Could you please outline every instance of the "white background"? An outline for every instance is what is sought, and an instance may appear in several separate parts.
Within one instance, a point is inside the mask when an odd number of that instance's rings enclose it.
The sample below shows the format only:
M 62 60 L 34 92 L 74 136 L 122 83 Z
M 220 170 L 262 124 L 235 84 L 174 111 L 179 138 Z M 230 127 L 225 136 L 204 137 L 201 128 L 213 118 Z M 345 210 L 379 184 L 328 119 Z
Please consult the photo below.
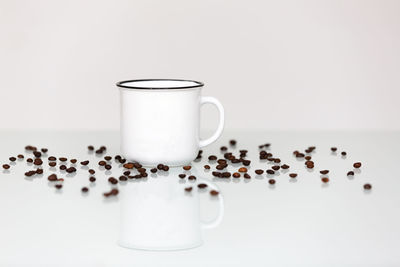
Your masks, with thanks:
M 50 0 L 26 1 L 0 0 L 0 95 L 1 129 L 119 129 L 118 91 L 113 84 L 120 80 L 138 78 L 184 78 L 200 80 L 207 84 L 203 94 L 217 96 L 226 108 L 228 128 L 297 129 L 400 129 L 399 111 L 400 81 L 400 1 L 268 1 L 262 0 L 235 1 L 207 0 L 199 1 L 157 0 L 143 1 L 121 0 L 56 1 Z M 205 128 L 213 128 L 216 124 L 215 111 L 210 108 L 204 111 L 203 122 Z

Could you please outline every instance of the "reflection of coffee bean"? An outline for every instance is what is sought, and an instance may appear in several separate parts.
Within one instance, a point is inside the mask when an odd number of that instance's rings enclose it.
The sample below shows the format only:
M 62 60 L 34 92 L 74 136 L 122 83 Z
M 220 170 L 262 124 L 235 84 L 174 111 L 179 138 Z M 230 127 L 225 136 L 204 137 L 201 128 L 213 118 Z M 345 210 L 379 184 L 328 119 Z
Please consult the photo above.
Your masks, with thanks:
M 199 183 L 201 184 L 198 184 L 198 188 L 203 189 L 207 187 L 208 185 L 203 183 Z
M 96 180 L 96 178 L 94 177 L 90 177 L 89 180 L 91 182 L 95 182 Z
M 273 179 L 269 179 L 268 182 L 269 184 L 273 185 L 277 182 Z
M 347 176 L 354 176 L 354 171 L 349 171 L 347 174 Z
M 320 173 L 324 175 L 328 174 L 329 172 L 329 170 L 321 170 Z
M 321 179 L 323 183 L 328 183 L 329 182 L 329 178 L 325 177 L 321 178 Z
M 297 176 L 297 174 L 295 173 L 291 173 L 288 175 L 292 178 L 296 178 Z
M 219 195 L 219 192 L 215 190 L 211 190 L 210 193 L 211 196 L 215 196 Z
M 86 187 L 84 187 L 80 190 L 84 193 L 86 193 L 90 190 Z
M 9 169 L 10 167 L 11 166 L 7 164 L 3 164 L 2 168 L 3 167 L 5 169 Z
M 360 163 L 362 162 L 357 162 L 353 164 L 353 167 L 356 168 L 360 168 L 362 164 Z
M 366 190 L 370 190 L 372 187 L 372 185 L 368 183 L 366 184 L 364 184 L 363 188 Z
M 255 172 L 257 175 L 261 175 L 265 172 L 264 171 L 260 169 L 256 169 L 258 170 L 255 170 Z
M 183 166 L 183 169 L 187 171 L 191 169 L 191 166 Z

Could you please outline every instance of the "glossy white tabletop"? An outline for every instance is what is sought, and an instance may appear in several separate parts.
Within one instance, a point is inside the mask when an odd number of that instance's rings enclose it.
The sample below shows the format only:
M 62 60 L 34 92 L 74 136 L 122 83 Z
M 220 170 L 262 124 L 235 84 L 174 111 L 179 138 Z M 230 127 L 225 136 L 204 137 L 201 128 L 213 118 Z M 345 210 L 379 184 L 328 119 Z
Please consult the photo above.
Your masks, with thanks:
M 194 163 L 204 176 L 214 180 L 209 172 L 205 174 L 202 167 L 210 154 L 221 155 L 218 148 L 233 137 L 238 143 L 234 153 L 241 149 L 249 149 L 248 158 L 252 159 L 250 172 L 252 179 L 246 182 L 242 178 L 217 181 L 225 200 L 225 216 L 219 228 L 204 231 L 204 246 L 189 250 L 166 252 L 156 252 L 125 249 L 117 245 L 118 221 L 118 198 L 104 199 L 102 193 L 110 189 L 106 178 L 112 175 L 118 177 L 122 169 L 113 168 L 108 176 L 99 171 L 95 155 L 88 155 L 86 145 L 105 145 L 108 149 L 106 154 L 114 156 L 119 150 L 118 132 L 6 132 L 0 132 L 0 164 L 9 163 L 8 158 L 24 152 L 25 145 L 49 148 L 48 155 L 91 161 L 90 166 L 96 170 L 97 184 L 90 186 L 90 193 L 85 196 L 80 191 L 81 187 L 89 184 L 87 171 L 79 169 L 75 176 L 65 177 L 64 188 L 59 192 L 47 180 L 49 166 L 45 165 L 45 174 L 40 178 L 26 178 L 23 172 L 32 169 L 24 160 L 11 166 L 9 172 L 0 171 L 0 265 L 61 266 L 221 266 L 356 266 L 400 266 L 400 133 L 358 132 L 226 132 L 218 142 L 204 149 L 202 162 Z M 287 172 L 276 176 L 276 186 L 270 187 L 264 173 L 263 178 L 255 176 L 254 170 L 258 168 L 267 169 L 272 165 L 258 160 L 258 144 L 271 143 L 270 152 L 290 166 L 290 172 L 299 173 L 296 180 L 290 179 Z M 314 172 L 308 170 L 291 154 L 295 150 L 303 150 L 312 145 L 317 147 L 313 157 L 315 164 Z M 208 195 L 202 197 L 202 213 L 204 217 L 213 217 L 217 208 Z M 362 162 L 361 172 L 349 179 L 346 175 L 356 161 Z M 323 169 L 329 169 L 330 184 L 322 185 L 319 172 Z M 332 155 L 330 150 L 332 146 L 348 153 L 345 159 L 339 155 Z M 372 190 L 366 193 L 363 188 L 364 183 L 372 183 Z M 229 166 L 229 171 L 236 169 Z

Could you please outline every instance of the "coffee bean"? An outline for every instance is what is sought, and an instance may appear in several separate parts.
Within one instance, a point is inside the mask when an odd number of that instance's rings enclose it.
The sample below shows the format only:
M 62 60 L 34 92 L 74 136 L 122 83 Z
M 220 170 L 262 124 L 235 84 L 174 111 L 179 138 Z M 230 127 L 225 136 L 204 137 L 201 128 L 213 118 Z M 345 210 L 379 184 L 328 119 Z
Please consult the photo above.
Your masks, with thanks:
M 17 156 L 19 159 L 23 159 L 24 157 L 24 155 L 20 154 Z
M 337 150 L 337 148 L 335 147 L 331 147 L 331 151 L 334 152 L 338 151 Z
M 297 174 L 295 173 L 291 173 L 288 175 L 292 178 L 296 178 L 297 176 Z
M 57 179 L 58 182 L 64 182 L 64 179 L 62 178 Z
M 34 146 L 29 145 L 24 148 L 26 149 L 24 150 L 35 151 L 38 149 Z
M 134 164 L 132 163 L 127 163 L 123 164 L 123 167 L 127 169 L 133 169 L 134 168 Z
M 276 158 L 275 160 L 274 158 L 274 163 L 280 163 L 282 161 L 278 158 Z
M 47 153 L 48 151 L 48 149 L 46 148 L 41 148 L 41 150 L 43 153 Z
M 109 170 L 113 167 L 111 165 L 107 164 L 104 166 L 106 170 Z
M 66 170 L 67 168 L 67 166 L 65 165 L 60 165 L 59 168 L 61 170 Z
M 59 160 L 63 162 L 66 162 L 67 160 L 67 158 L 65 157 L 59 157 Z
M 305 155 L 302 153 L 298 152 L 295 156 L 298 158 L 303 158 Z
M 231 177 L 231 173 L 229 172 L 224 172 L 222 173 L 221 174 L 221 178 L 230 178 Z
M 191 166 L 183 166 L 183 169 L 187 171 L 191 169 Z
M 118 163 L 124 164 L 126 161 L 127 160 L 122 158 L 118 160 L 120 162 Z
M 36 174 L 43 174 L 44 170 L 43 172 L 43 169 L 39 168 L 37 169 L 36 170 Z
M 232 177 L 233 176 L 235 178 L 240 178 L 241 174 L 240 176 L 240 173 L 237 172 L 233 173 Z
M 113 177 L 111 177 L 107 180 L 112 184 L 117 184 L 118 182 L 118 180 Z
M 271 168 L 276 171 L 278 171 L 281 167 L 278 165 L 274 165 L 276 166 L 272 166 Z
M 110 156 L 106 156 L 103 158 L 107 161 L 109 161 L 113 158 Z
M 256 169 L 258 170 L 255 170 L 255 172 L 257 175 L 261 175 L 265 172 L 264 171 L 260 169 Z
M 158 170 L 163 170 L 164 166 L 163 164 L 158 164 L 157 167 Z
M 88 189 L 90 188 L 84 187 L 80 190 L 84 193 L 86 193 L 90 190 Z
M 150 171 L 150 172 L 155 173 L 157 172 L 157 168 L 152 168 Z
M 212 174 L 214 177 L 221 177 L 221 172 L 213 171 Z
M 265 171 L 267 172 L 266 173 L 271 175 L 275 174 L 275 171 L 269 169 Z
M 187 178 L 190 180 L 196 180 L 196 177 L 193 175 L 192 175 Z
M 94 150 L 94 146 L 90 145 L 87 147 L 89 151 L 93 151 Z
M 107 163 L 104 161 L 102 160 L 98 162 L 98 165 L 101 166 L 105 166 Z
M 119 179 L 121 181 L 127 181 L 128 178 L 125 176 L 120 176 Z
M 348 154 L 344 151 L 342 151 L 341 154 L 342 156 L 346 156 Z
M 329 172 L 329 170 L 321 170 L 320 173 L 324 175 L 328 174 Z
M 146 169 L 141 167 L 136 169 L 138 170 L 137 171 L 140 173 L 145 173 L 146 171 Z
M 66 169 L 66 171 L 67 173 L 71 173 L 76 172 L 76 168 L 74 167 L 70 167 Z
M 119 190 L 115 188 L 114 188 L 109 192 L 103 193 L 104 196 L 107 197 L 115 196 L 119 194 Z
M 273 179 L 269 179 L 268 182 L 270 185 L 273 185 L 277 182 Z
M 241 163 L 241 160 L 239 159 L 232 159 L 231 162 L 232 164 Z
M 354 176 L 354 171 L 349 171 L 347 174 L 347 176 Z
M 270 143 L 265 143 L 267 144 L 259 145 L 260 150 L 261 149 L 265 147 L 266 148 L 270 147 Z
M 52 174 L 48 176 L 48 180 L 51 181 L 57 181 L 57 179 L 58 179 L 56 174 Z
M 95 175 L 95 170 L 91 169 L 89 169 L 88 172 L 93 175 L 94 173 Z
M 146 178 L 144 177 L 148 177 L 148 174 L 146 173 L 141 173 L 141 175 L 140 173 L 141 177 Z
M 102 146 L 101 145 L 100 150 L 106 151 L 107 150 L 106 146 Z
M 222 170 L 226 168 L 228 166 L 226 164 L 222 165 L 220 164 L 216 166 L 217 171 L 218 170 Z
M 227 161 L 223 159 L 221 159 L 217 160 L 217 163 L 220 164 L 224 165 L 227 164 Z
M 241 169 L 240 167 L 238 171 L 243 173 L 248 171 L 247 168 L 243 167 L 241 167 Z
M 328 177 L 325 177 L 321 178 L 321 179 L 323 183 L 328 183 L 329 182 L 329 178 Z
M 309 161 L 309 159 L 310 161 L 312 157 L 310 156 L 305 156 L 305 160 Z
M 363 187 L 365 190 L 369 190 L 372 189 L 372 185 L 368 183 L 366 185 L 365 183 Z
M 90 177 L 89 180 L 91 182 L 95 182 L 96 180 L 96 178 L 94 177 Z
M 244 173 L 243 177 L 246 179 L 251 179 L 251 177 L 248 173 Z
M 137 169 L 142 168 L 142 165 L 140 163 L 136 162 L 133 163 L 135 168 Z M 164 166 L 164 165 L 163 164 L 163 166 Z
M 11 157 L 8 159 L 12 162 L 16 161 L 16 158 L 15 157 Z
M 25 160 L 29 163 L 32 163 L 33 161 L 33 159 L 31 158 L 27 158 L 27 160 Z
M 102 154 L 104 151 L 100 149 L 99 149 L 94 152 L 97 154 Z
M 63 185 L 61 184 L 57 184 L 56 183 L 55 188 L 59 190 L 62 189 Z
M 77 159 L 72 159 L 69 161 L 73 164 L 75 164 L 77 161 Z
M 285 164 L 284 164 L 280 167 L 283 169 L 288 169 L 291 167 L 289 165 Z
M 50 156 L 49 158 L 48 156 L 48 161 L 56 161 L 56 157 L 52 156 Z
M 126 176 L 129 176 L 131 172 L 129 171 L 125 171 L 122 173 Z
M 244 166 L 249 166 L 251 162 L 250 160 L 243 160 L 242 163 Z
M 38 151 L 34 151 L 33 154 L 34 156 L 38 158 L 42 156 L 42 153 Z
M 25 176 L 29 176 L 28 177 L 32 176 L 36 174 L 36 171 L 32 171 L 34 170 L 26 172 L 25 171 Z
M 42 165 L 43 163 L 43 162 L 40 158 L 36 158 L 34 161 L 34 165 Z
M 208 165 L 204 165 L 204 169 L 210 170 L 208 169 L 212 168 Z
M 232 139 L 232 140 L 229 141 L 229 142 L 231 146 L 235 146 L 237 143 L 237 141 Z
M 214 155 L 210 155 L 208 158 L 208 160 L 213 161 L 217 160 L 217 157 Z
M 184 190 L 187 192 L 191 192 L 193 188 L 191 187 L 186 187 Z
M 10 165 L 6 164 L 4 164 L 2 165 L 3 169 L 7 169 L 6 170 L 10 168 Z
M 210 193 L 211 196 L 218 196 L 219 194 L 219 192 L 215 190 L 211 190 Z
M 223 146 L 221 147 L 220 148 L 221 151 L 226 151 L 227 149 L 227 147 L 225 146 Z
M 353 167 L 356 168 L 360 168 L 362 166 L 361 162 L 357 162 L 353 164 Z
M 200 184 L 198 184 L 198 188 L 203 189 L 207 187 L 209 185 L 202 183 Z
M 163 171 L 169 171 L 169 166 L 165 165 L 163 167 Z
M 186 177 L 186 174 L 179 174 L 179 178 L 183 179 L 184 178 Z

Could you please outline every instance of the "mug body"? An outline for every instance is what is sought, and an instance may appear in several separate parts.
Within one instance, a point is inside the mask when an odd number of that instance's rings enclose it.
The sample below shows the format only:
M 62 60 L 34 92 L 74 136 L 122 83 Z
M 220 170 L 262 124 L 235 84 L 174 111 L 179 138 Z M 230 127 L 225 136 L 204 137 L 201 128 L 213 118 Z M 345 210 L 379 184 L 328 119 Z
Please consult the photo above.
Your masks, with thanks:
M 121 152 L 126 159 L 132 161 L 136 161 L 145 166 L 154 166 L 161 163 L 173 166 L 179 166 L 187 164 L 196 158 L 199 148 L 200 101 L 200 97 L 202 84 L 193 87 L 174 89 L 164 88 L 150 89 L 130 88 L 120 87 L 121 113 Z
M 184 185 L 171 177 L 164 177 L 162 178 L 150 178 L 145 182 L 129 183 L 122 189 L 120 207 L 120 222 L 119 245 L 129 248 L 152 250 L 169 250 L 186 249 L 196 247 L 202 244 L 202 240 L 200 218 L 199 197 L 196 189 L 189 193 L 184 192 Z

